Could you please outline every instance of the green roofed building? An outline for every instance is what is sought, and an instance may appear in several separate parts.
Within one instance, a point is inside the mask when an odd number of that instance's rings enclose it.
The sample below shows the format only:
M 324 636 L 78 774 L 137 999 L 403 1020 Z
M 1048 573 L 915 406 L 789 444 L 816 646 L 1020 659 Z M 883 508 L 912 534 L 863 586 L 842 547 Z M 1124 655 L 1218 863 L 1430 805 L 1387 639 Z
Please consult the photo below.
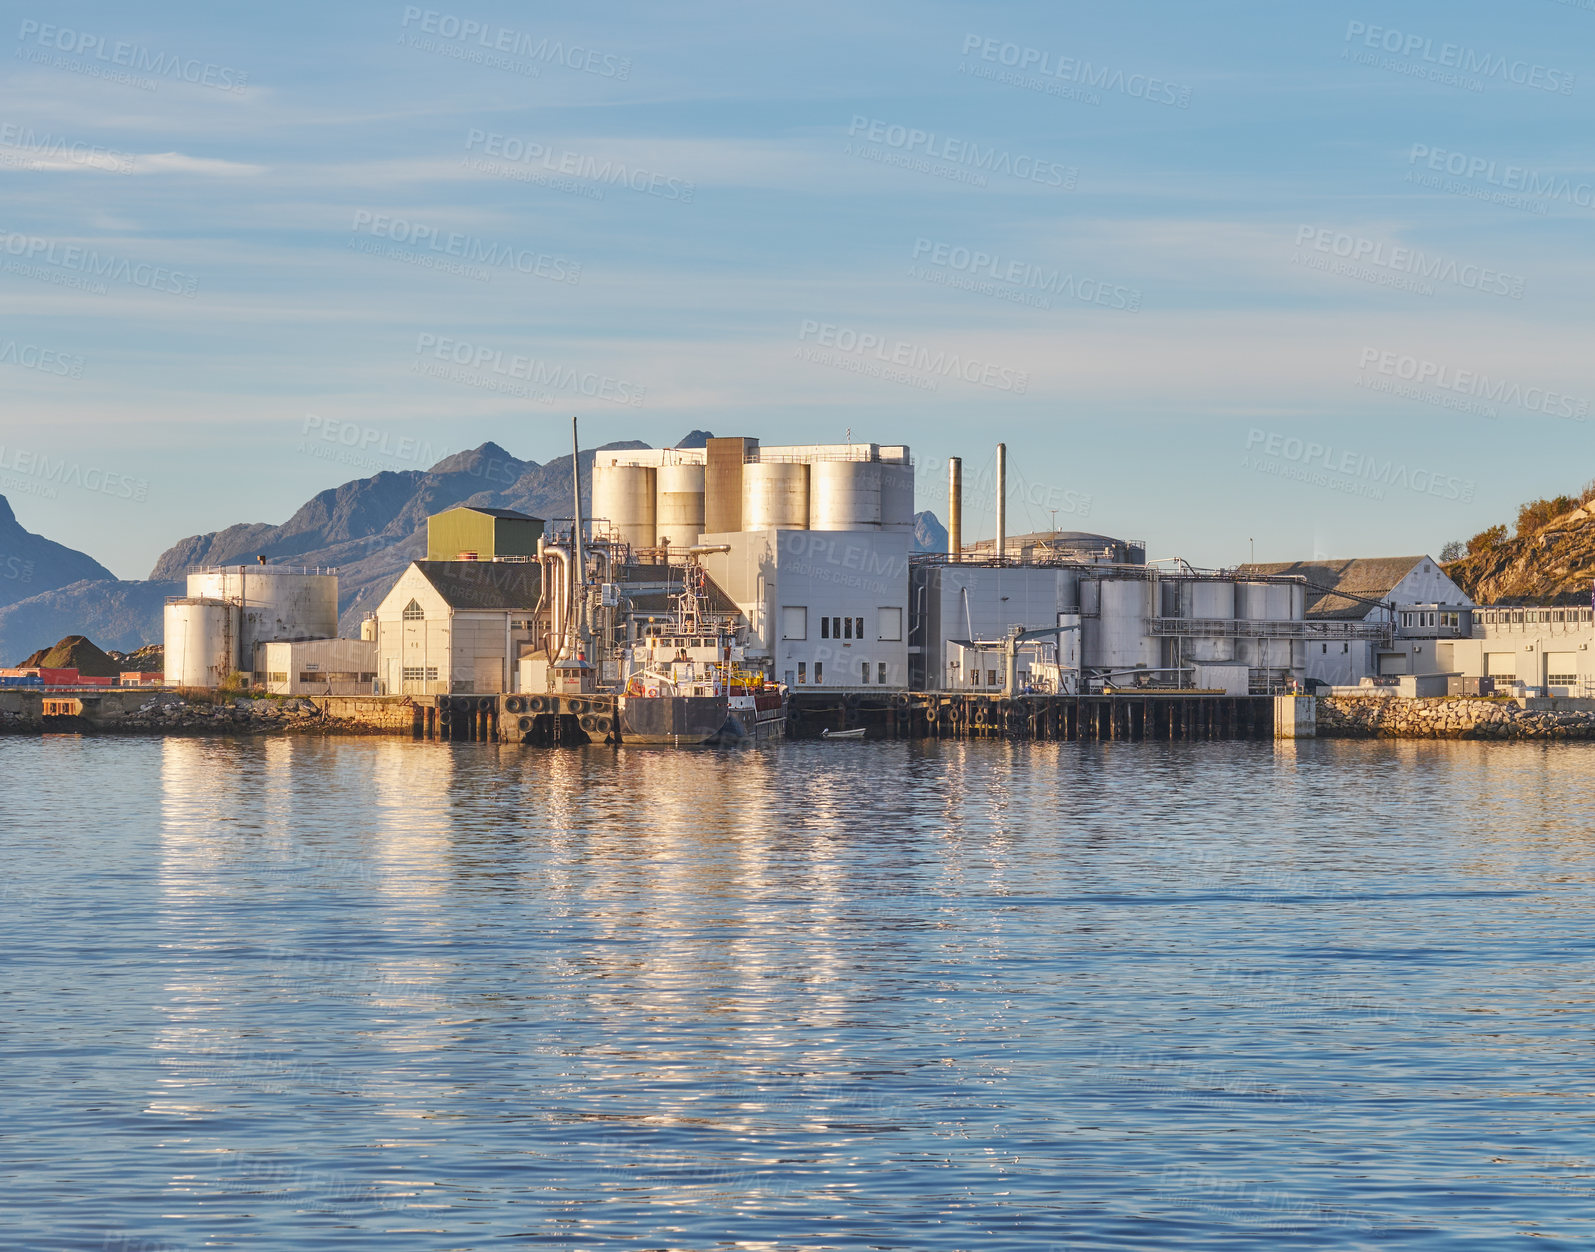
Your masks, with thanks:
M 493 560 L 497 558 L 536 556 L 537 541 L 544 531 L 544 521 L 513 510 L 467 506 L 459 506 L 428 517 L 427 526 L 427 561 Z

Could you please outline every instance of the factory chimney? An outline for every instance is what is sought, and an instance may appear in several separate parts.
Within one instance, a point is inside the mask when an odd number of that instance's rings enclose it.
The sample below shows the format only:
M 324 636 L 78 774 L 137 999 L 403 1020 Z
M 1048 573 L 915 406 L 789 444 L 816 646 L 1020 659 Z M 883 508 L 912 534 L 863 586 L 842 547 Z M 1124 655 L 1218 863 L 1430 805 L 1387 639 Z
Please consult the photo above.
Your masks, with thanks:
M 998 559 L 1005 558 L 1006 552 L 1006 443 L 998 443 L 996 450 L 996 535 L 994 551 Z
M 948 463 L 949 471 L 948 492 L 948 553 L 955 560 L 961 559 L 962 469 L 962 462 L 960 457 L 951 457 Z

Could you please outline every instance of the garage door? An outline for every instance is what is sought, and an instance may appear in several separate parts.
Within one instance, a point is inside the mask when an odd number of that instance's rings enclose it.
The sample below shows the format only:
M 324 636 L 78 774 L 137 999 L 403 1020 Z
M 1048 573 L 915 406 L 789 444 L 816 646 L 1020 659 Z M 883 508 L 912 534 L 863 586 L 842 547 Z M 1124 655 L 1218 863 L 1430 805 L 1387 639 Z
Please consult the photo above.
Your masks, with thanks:
M 1487 653 L 1485 658 L 1486 662 L 1485 675 L 1499 678 L 1512 679 L 1516 677 L 1517 671 L 1517 655 L 1514 651 L 1509 653 Z
M 1569 652 L 1552 652 L 1545 654 L 1546 670 L 1546 684 L 1551 695 L 1577 695 L 1578 675 L 1577 654 Z

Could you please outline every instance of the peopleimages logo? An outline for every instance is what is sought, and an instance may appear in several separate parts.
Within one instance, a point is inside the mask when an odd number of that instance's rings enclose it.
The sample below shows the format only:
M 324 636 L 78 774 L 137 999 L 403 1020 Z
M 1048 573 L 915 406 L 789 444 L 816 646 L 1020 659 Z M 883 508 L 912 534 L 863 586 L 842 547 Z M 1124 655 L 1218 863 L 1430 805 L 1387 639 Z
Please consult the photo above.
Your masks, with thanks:
M 945 378 L 951 378 L 1024 395 L 1028 388 L 1028 372 L 1009 369 L 941 349 L 932 349 L 835 324 L 806 319 L 800 324 L 799 341 L 885 366 Z
M 1031 47 L 973 34 L 965 34 L 962 51 L 965 58 L 973 54 L 981 60 L 1014 71 L 1016 85 L 1031 86 L 1022 76 L 1034 74 L 1039 84 L 1051 80 L 1102 91 L 1113 92 L 1159 104 L 1188 109 L 1191 97 L 1191 87 L 1167 82 L 1149 75 L 1117 69 Z
M 234 68 L 154 50 L 142 45 L 125 41 L 107 41 L 106 36 L 29 19 L 22 21 L 17 38 L 24 45 L 33 44 L 45 55 L 56 51 L 137 72 L 236 93 L 244 91 L 247 85 L 247 74 Z M 104 75 L 113 78 L 126 78 L 126 75 Z M 35 61 L 39 57 L 24 57 Z
M 1382 487 L 1394 487 L 1461 503 L 1472 503 L 1476 482 L 1360 452 L 1251 427 L 1247 438 L 1242 467 L 1327 487 L 1382 499 Z
M 1494 79 L 1555 94 L 1571 94 L 1576 84 L 1576 75 L 1560 69 L 1446 42 L 1437 44 L 1429 37 L 1352 19 L 1343 38 L 1346 43 L 1412 60 L 1434 69 L 1475 76 L 1479 79 Z
M 13 122 L 0 123 L 0 143 L 19 152 L 0 152 L 0 164 L 29 169 L 49 169 L 62 162 L 122 174 L 131 174 L 135 170 L 132 154 L 45 132 L 41 133 Z
M 472 128 L 467 134 L 466 151 L 506 162 L 513 166 L 538 167 L 552 175 L 589 181 L 612 187 L 623 187 L 638 193 L 690 203 L 695 195 L 695 183 L 638 167 L 628 167 L 623 163 L 559 149 L 536 141 Z M 485 169 L 492 174 L 499 170 Z
M 1371 371 L 1383 378 L 1502 405 L 1510 405 L 1547 416 L 1583 422 L 1590 412 L 1590 400 L 1567 395 L 1542 387 L 1491 377 L 1475 370 L 1463 369 L 1406 354 L 1364 346 L 1358 368 L 1366 373 Z M 1388 390 L 1381 387 L 1370 387 L 1375 390 Z
M 351 231 L 457 261 L 461 267 L 479 267 L 487 274 L 496 269 L 572 284 L 579 283 L 582 265 L 564 257 L 486 240 L 460 232 L 446 232 L 427 224 L 360 209 L 354 215 Z
M 917 264 L 910 269 L 909 276 L 1050 310 L 1054 297 L 1121 311 L 1139 312 L 1142 296 L 1139 290 L 1054 268 L 1016 260 L 1005 260 L 996 254 L 919 237 L 913 245 L 912 256 Z M 925 270 L 926 265 L 950 272 L 945 274 Z
M 628 80 L 631 67 L 630 59 L 516 30 L 417 6 L 406 6 L 403 11 L 401 40 L 426 50 L 434 50 L 415 38 L 412 29 L 459 46 L 464 59 L 474 59 L 485 53 L 504 54 L 543 64 L 558 64 L 570 69 L 618 80 Z
M 197 292 L 197 278 L 182 272 L 99 253 L 76 244 L 65 244 L 47 238 L 0 231 L 0 254 L 20 259 L 5 265 L 11 272 L 52 281 L 51 272 L 40 268 L 47 265 L 69 273 L 70 281 L 66 285 L 85 286 L 99 294 L 105 294 L 105 285 L 92 280 L 108 279 L 152 290 L 192 297 Z
M 1506 191 L 1542 198 L 1560 200 L 1586 209 L 1595 208 L 1595 181 L 1577 181 L 1563 174 L 1547 174 L 1529 168 L 1415 142 L 1409 155 L 1409 165 L 1469 180 L 1483 182 Z
M 983 176 L 1003 175 L 1045 186 L 1073 190 L 1077 183 L 1078 170 L 1073 167 L 993 147 L 984 149 L 976 142 L 854 114 L 848 132 L 849 137 L 880 147 L 876 152 L 861 148 L 857 154 L 889 164 L 911 164 L 915 160 L 942 162 L 969 176 L 959 179 L 985 185 Z
M 1297 229 L 1296 246 L 1309 248 L 1327 257 L 1339 258 L 1353 266 L 1366 265 L 1409 276 L 1414 280 L 1446 282 L 1467 289 L 1521 299 L 1524 293 L 1525 279 L 1466 262 L 1327 228 L 1304 224 Z
M 569 391 L 591 398 L 627 405 L 641 405 L 646 389 L 628 381 L 543 360 L 428 332 L 418 334 L 412 371 L 474 385 L 447 367 L 454 366 L 488 372 L 511 383 Z

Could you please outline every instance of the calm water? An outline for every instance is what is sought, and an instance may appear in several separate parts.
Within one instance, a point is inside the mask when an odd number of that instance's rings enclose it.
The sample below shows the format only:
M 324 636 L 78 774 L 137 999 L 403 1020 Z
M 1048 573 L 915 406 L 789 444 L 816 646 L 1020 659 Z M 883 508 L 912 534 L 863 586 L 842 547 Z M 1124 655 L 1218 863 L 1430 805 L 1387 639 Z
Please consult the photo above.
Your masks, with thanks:
M 1595 1238 L 1595 751 L 1579 745 L 1364 744 L 786 745 L 768 751 L 536 750 L 391 741 L 0 739 L 0 1096 L 0 1246 L 7 1248 L 968 1248 L 1583 1247 Z

